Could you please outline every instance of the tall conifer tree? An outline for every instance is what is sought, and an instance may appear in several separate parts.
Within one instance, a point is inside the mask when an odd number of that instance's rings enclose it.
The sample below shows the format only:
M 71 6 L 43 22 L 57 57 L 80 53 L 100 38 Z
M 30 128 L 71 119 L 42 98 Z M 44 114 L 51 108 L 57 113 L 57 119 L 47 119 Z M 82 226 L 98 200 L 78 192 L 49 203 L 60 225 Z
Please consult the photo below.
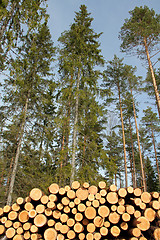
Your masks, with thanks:
M 114 59 L 108 63 L 107 68 L 104 72 L 104 86 L 108 87 L 112 89 L 112 92 L 115 92 L 116 89 L 116 93 L 114 93 L 114 97 L 117 101 L 118 99 L 118 104 L 120 112 L 121 121 L 122 133 L 123 143 L 124 157 L 125 175 L 125 184 L 126 188 L 128 185 L 127 166 L 126 144 L 125 141 L 125 132 L 123 119 L 122 100 L 122 92 L 125 87 L 126 76 L 125 75 L 124 68 L 123 59 L 120 59 L 116 56 L 114 56 Z
M 129 12 L 131 17 L 130 18 L 125 20 L 125 22 L 121 28 L 120 34 L 120 38 L 122 41 L 121 48 L 123 52 L 128 52 L 130 53 L 135 51 L 138 56 L 142 59 L 143 59 L 145 55 L 145 58 L 147 58 L 149 68 L 151 73 L 153 86 L 154 88 L 155 95 L 157 107 L 158 109 L 159 117 L 160 119 L 160 99 L 156 81 L 154 71 L 151 60 L 151 55 L 150 57 L 151 52 L 155 51 L 158 44 L 159 44 L 160 40 L 160 15 L 156 14 L 154 10 L 150 9 L 146 6 L 142 7 L 143 6 L 139 7 L 135 7 L 135 9 Z
M 142 122 L 147 132 L 148 138 L 150 138 L 152 140 L 154 151 L 155 158 L 156 162 L 156 166 L 159 179 L 159 184 L 160 182 L 160 176 L 159 161 L 158 161 L 156 145 L 155 133 L 158 133 L 160 131 L 159 120 L 156 115 L 157 114 L 153 112 L 151 108 L 151 107 L 146 108 L 148 109 L 143 110 L 144 114 L 144 116 L 142 118 Z
M 9 0 L 2 0 L 0 3 L 0 54 L 1 52 L 0 61 L 0 70 L 4 70 L 7 65 L 9 62 L 10 56 L 8 53 L 12 52 L 13 53 L 18 46 L 20 38 L 27 30 L 30 31 L 40 22 L 41 22 L 42 18 L 46 18 L 47 17 L 46 12 L 46 6 L 42 4 L 46 3 L 46 0 L 37 0 L 33 1 L 27 0 L 13 0 L 15 1 Z
M 85 98 L 85 94 L 90 94 L 95 99 L 98 91 L 98 79 L 100 75 L 100 71 L 94 69 L 98 66 L 103 65 L 104 61 L 99 48 L 100 44 L 99 44 L 98 40 L 101 34 L 96 34 L 92 28 L 91 29 L 91 24 L 93 20 L 90 16 L 85 5 L 80 5 L 80 11 L 76 13 L 74 21 L 69 30 L 63 33 L 59 39 L 59 41 L 62 45 L 62 48 L 60 50 L 60 72 L 62 77 L 63 75 L 64 86 L 68 85 L 65 89 L 63 86 L 61 90 L 62 96 L 60 97 L 64 98 L 65 93 L 68 98 L 68 106 L 70 106 L 70 117 L 73 121 L 71 122 L 72 130 L 71 128 L 72 138 L 71 166 L 71 174 L 70 183 L 75 179 L 76 163 L 77 140 L 78 134 L 78 128 L 80 116 L 80 103 L 82 96 Z M 71 102 L 71 97 L 72 99 L 72 105 Z M 81 105 L 81 110 L 83 107 Z
M 5 81 L 4 90 L 4 96 L 3 100 L 5 105 L 6 110 L 9 114 L 12 128 L 15 128 L 15 124 L 17 124 L 16 135 L 14 136 L 15 142 L 13 145 L 16 146 L 12 156 L 14 160 L 13 163 L 13 167 L 9 186 L 7 203 L 10 204 L 11 203 L 13 190 L 22 144 L 23 139 L 25 131 L 26 124 L 28 124 L 29 129 L 34 124 L 35 118 L 35 113 L 39 110 L 45 106 L 42 103 L 48 100 L 44 100 L 47 96 L 48 92 L 51 90 L 52 80 L 50 77 L 50 66 L 53 60 L 54 52 L 53 44 L 49 30 L 46 22 L 44 22 L 35 27 L 32 31 L 28 32 L 27 35 L 22 37 L 22 43 L 19 47 L 19 52 L 16 58 L 12 60 L 10 69 L 10 77 Z M 33 123 L 30 125 L 31 121 Z M 12 139 L 9 140 L 12 142 Z
M 145 191 L 146 191 L 146 187 L 145 176 L 144 168 L 142 156 L 140 142 L 138 126 L 137 121 L 136 109 L 135 102 L 133 94 L 133 90 L 136 90 L 138 87 L 140 78 L 136 77 L 135 72 L 136 68 L 131 67 L 133 66 L 125 65 L 125 72 L 128 88 L 130 95 L 132 103 L 134 119 L 135 121 L 136 132 L 138 145 L 139 154 L 141 169 L 142 179 L 144 190 Z

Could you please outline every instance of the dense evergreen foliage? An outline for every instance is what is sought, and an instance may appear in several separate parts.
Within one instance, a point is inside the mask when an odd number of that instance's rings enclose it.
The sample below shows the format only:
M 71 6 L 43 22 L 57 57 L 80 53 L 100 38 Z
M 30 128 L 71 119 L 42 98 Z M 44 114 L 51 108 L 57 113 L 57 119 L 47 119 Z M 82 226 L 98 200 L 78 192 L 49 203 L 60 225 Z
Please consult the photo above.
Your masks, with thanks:
M 149 54 L 153 51 L 159 42 L 160 30 L 160 17 L 147 7 L 137 7 L 130 12 L 131 18 L 126 20 L 121 29 L 120 36 L 122 42 L 121 49 L 131 53 L 133 49 L 143 58 L 147 56 L 149 70 L 146 75 L 146 80 L 136 75 L 136 67 L 124 64 L 124 59 L 119 59 L 116 55 L 106 63 L 102 54 L 99 40 L 102 33 L 97 34 L 92 27 L 93 20 L 85 5 L 81 6 L 68 30 L 62 33 L 58 40 L 59 46 L 54 46 L 48 24 L 47 1 L 43 0 L 33 0 L 9 1 L 1 0 L 0 5 L 0 71 L 5 75 L 5 79 L 1 82 L 0 130 L 0 204 L 4 205 L 6 201 L 9 205 L 18 195 L 25 196 L 34 187 L 39 187 L 45 192 L 47 188 L 52 182 L 56 182 L 61 186 L 69 184 L 76 179 L 82 182 L 86 181 L 93 185 L 104 179 L 108 185 L 112 183 L 122 186 L 144 187 L 145 190 L 152 191 L 158 190 L 160 179 L 159 169 L 160 165 L 159 118 L 150 104 L 143 112 L 144 116 L 138 120 L 139 105 L 136 96 L 139 91 L 145 91 L 150 98 L 156 93 L 156 103 L 159 110 L 159 94 L 160 70 L 152 67 Z

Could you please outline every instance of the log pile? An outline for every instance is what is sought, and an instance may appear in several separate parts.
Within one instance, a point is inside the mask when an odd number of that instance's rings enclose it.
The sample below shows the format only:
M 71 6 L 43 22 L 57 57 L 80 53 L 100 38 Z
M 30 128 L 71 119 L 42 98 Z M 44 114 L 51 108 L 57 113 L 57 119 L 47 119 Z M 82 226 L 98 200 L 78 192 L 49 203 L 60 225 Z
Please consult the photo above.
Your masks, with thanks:
M 29 196 L 25 198 L 19 197 L 12 206 L 7 205 L 0 209 L 0 235 L 4 235 L 9 239 L 18 240 L 27 239 L 36 240 L 41 239 L 50 240 L 85 239 L 89 240 L 110 239 L 126 239 L 135 240 L 160 239 L 160 196 L 158 192 L 151 192 L 153 193 L 144 192 L 139 188 L 130 187 L 117 189 L 116 185 L 111 185 L 108 189 L 104 181 L 99 182 L 98 186 L 90 186 L 86 181 L 81 187 L 79 181 L 74 181 L 71 186 L 67 185 L 62 188 L 58 184 L 54 183 L 49 186 L 49 195 L 44 195 L 40 189 L 35 188 L 30 191 Z

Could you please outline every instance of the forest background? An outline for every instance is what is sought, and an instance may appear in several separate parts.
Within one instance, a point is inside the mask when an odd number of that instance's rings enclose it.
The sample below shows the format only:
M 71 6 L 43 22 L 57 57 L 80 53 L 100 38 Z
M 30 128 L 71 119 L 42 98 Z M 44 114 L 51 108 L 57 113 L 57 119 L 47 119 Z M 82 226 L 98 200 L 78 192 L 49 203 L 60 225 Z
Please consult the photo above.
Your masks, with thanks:
M 136 54 L 127 55 L 121 52 L 120 47 L 122 42 L 119 38 L 120 32 L 126 18 L 131 18 L 129 12 L 135 8 L 146 5 L 150 9 L 154 9 L 156 14 L 159 14 L 160 5 L 158 0 L 150 1 L 109 1 L 101 0 L 100 4 L 96 1 L 50 0 L 48 1 L 34 1 L 44 4 L 36 6 L 28 1 L 23 5 L 24 1 L 20 1 L 22 17 L 21 21 L 16 6 L 8 5 L 8 12 L 5 12 L 5 6 L 12 1 L 2 1 L 1 10 L 2 55 L 1 62 L 1 113 L 0 180 L 0 204 L 9 203 L 18 196 L 24 196 L 34 187 L 40 187 L 44 192 L 52 182 L 57 182 L 62 186 L 76 179 L 82 182 L 87 181 L 94 185 L 101 179 L 105 180 L 108 185 L 114 182 L 118 187 L 129 185 L 144 187 L 140 157 L 141 152 L 146 184 L 148 191 L 159 190 L 159 178 L 158 173 L 160 157 L 160 146 L 159 123 L 157 108 L 148 70 L 147 60 L 138 58 Z M 135 80 L 133 92 L 138 132 L 140 143 L 138 144 L 132 97 L 129 92 L 125 77 L 121 78 L 121 96 L 125 139 L 124 143 L 120 105 L 115 81 L 109 73 L 109 68 L 116 63 L 119 70 L 131 66 L 130 73 Z M 88 38 L 84 46 L 80 35 L 77 41 L 82 47 L 77 52 L 73 50 L 76 25 L 80 24 L 83 18 L 87 20 L 84 32 Z M 156 74 L 158 89 L 160 76 L 159 53 L 152 58 Z M 7 27 L 3 30 L 4 23 L 13 7 L 15 7 L 15 23 L 13 19 L 5 23 Z M 154 141 L 152 132 L 151 125 L 154 125 Z M 153 54 L 159 51 L 157 46 Z M 80 6 L 85 4 L 86 10 Z M 17 29 L 17 20 L 20 24 Z M 88 49 L 89 45 L 93 50 Z M 124 159 L 126 154 L 126 164 Z

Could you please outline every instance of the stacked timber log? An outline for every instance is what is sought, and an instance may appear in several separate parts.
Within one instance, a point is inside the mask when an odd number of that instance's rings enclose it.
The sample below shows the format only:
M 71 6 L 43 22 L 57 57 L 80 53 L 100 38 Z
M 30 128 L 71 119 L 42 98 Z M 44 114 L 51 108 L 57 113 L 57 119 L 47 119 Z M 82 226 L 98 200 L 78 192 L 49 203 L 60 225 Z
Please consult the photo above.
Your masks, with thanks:
M 18 240 L 27 239 L 36 240 L 41 239 L 50 240 L 85 239 L 89 240 L 110 239 L 123 239 L 137 240 L 160 239 L 160 196 L 158 192 L 151 192 L 153 193 L 144 192 L 139 188 L 130 187 L 117 189 L 116 185 L 111 185 L 108 189 L 104 181 L 99 182 L 98 186 L 92 185 L 90 186 L 86 181 L 81 187 L 79 181 L 74 181 L 71 186 L 67 185 L 62 188 L 58 184 L 54 183 L 49 186 L 49 194 L 47 195 L 43 194 L 41 190 L 37 188 L 32 189 L 29 194 L 25 199 L 21 197 L 17 198 L 16 202 L 10 206 L 7 205 L 0 209 L 0 235 L 4 235 L 9 239 Z

